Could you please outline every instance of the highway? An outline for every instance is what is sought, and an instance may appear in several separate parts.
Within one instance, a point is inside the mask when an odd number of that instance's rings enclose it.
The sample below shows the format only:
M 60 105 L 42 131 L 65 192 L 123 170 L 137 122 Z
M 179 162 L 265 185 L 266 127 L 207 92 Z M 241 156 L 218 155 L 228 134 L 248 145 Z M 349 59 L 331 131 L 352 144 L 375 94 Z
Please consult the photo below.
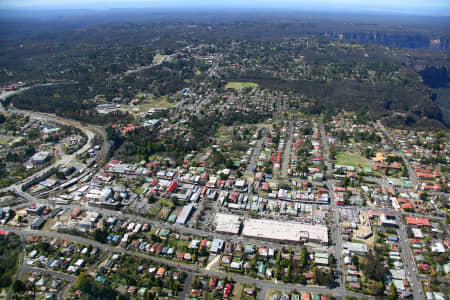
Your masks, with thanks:
M 9 111 L 15 113 L 16 113 L 28 116 L 34 119 L 39 119 L 49 121 L 68 126 L 72 126 L 78 128 L 83 131 L 87 138 L 85 145 L 75 152 L 69 155 L 64 153 L 60 153 L 61 155 L 60 159 L 54 163 L 44 168 L 33 174 L 29 177 L 19 182 L 4 188 L 0 190 L 1 192 L 9 190 L 12 190 L 19 194 L 28 200 L 32 200 L 25 195 L 21 194 L 23 185 L 30 181 L 34 178 L 36 178 L 44 174 L 50 170 L 59 166 L 67 164 L 71 164 L 79 168 L 84 167 L 81 163 L 75 160 L 76 156 L 89 150 L 92 146 L 92 141 L 95 135 L 92 130 L 87 127 L 82 125 L 78 122 L 66 119 L 53 115 L 43 113 L 26 111 L 22 110 L 13 109 Z
M 172 54 L 164 57 L 160 62 L 150 65 L 140 67 L 134 70 L 130 70 L 123 73 L 124 75 L 128 75 L 143 71 L 148 70 L 152 68 L 160 65 L 167 61 L 169 58 L 174 56 L 176 54 Z M 116 77 L 118 77 L 117 75 Z
M 0 95 L 0 102 L 14 95 L 22 93 L 28 90 L 40 87 L 46 87 L 55 85 L 60 84 L 68 84 L 68 82 L 63 82 L 65 83 L 51 83 L 41 84 L 37 84 L 30 86 L 24 87 L 18 90 L 16 90 L 5 92 L 1 94 Z M 1 109 L 4 110 L 4 106 L 0 106 Z M 72 82 L 70 83 L 74 83 L 76 82 Z

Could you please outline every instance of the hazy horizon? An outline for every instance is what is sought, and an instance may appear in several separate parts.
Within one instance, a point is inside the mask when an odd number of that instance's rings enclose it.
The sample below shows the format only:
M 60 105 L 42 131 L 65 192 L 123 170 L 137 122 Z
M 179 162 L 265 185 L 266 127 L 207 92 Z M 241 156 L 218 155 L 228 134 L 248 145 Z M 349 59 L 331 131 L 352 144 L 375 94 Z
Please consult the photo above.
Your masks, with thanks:
M 203 0 L 188 1 L 170 0 L 155 0 L 151 1 L 145 0 L 136 0 L 128 2 L 121 0 L 102 0 L 98 1 L 80 0 L 0 0 L 0 9 L 29 10 L 46 10 L 79 9 L 105 10 L 119 8 L 191 9 L 265 9 L 288 10 L 309 10 L 327 12 L 373 13 L 382 14 L 394 14 L 428 16 L 450 16 L 450 1 L 444 0 L 412 0 L 408 1 L 398 0 L 363 1 L 353 0 L 334 1 L 332 0 L 318 0 L 313 3 L 304 0 L 298 1 L 288 0 L 272 1 L 264 0 L 254 1 L 244 0 L 238 1 L 234 0 L 215 2 Z

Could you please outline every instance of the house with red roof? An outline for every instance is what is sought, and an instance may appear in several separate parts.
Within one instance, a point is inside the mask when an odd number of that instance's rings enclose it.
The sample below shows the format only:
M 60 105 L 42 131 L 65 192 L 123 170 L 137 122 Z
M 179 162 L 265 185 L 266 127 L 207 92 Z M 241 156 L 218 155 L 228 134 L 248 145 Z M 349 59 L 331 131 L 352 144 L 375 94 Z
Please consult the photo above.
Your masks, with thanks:
M 229 298 L 230 295 L 232 290 L 232 283 L 227 283 L 224 288 L 224 298 Z
M 403 204 L 402 207 L 404 210 L 413 210 L 414 208 L 412 204 L 408 202 L 407 202 Z
M 209 288 L 214 288 L 216 286 L 217 282 L 217 278 L 214 277 L 210 279 L 209 284 Z

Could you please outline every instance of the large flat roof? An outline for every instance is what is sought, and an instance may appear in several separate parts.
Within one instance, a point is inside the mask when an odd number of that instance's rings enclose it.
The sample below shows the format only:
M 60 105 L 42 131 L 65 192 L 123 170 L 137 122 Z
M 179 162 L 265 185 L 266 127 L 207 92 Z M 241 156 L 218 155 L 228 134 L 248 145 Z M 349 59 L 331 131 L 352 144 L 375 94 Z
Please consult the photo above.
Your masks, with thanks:
M 216 213 L 216 232 L 221 232 L 234 234 L 238 234 L 240 229 L 241 223 L 241 222 L 238 215 L 227 214 L 221 213 Z
M 245 221 L 242 233 L 243 236 L 262 238 L 276 240 L 281 240 L 298 242 L 302 239 L 317 241 L 324 243 L 328 243 L 328 227 L 321 225 L 315 225 L 287 222 L 283 222 L 266 219 L 250 219 Z
M 193 204 L 186 204 L 181 211 L 178 216 L 176 220 L 177 225 L 178 224 L 182 224 L 184 225 L 189 217 L 194 207 Z

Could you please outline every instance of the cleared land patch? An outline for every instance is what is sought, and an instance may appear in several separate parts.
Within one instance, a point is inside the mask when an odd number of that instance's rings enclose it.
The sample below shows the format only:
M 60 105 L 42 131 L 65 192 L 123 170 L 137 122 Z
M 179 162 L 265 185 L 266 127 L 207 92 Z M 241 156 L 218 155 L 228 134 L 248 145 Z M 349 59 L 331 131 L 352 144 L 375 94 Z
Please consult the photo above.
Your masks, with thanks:
M 373 162 L 356 153 L 345 152 L 341 152 L 337 154 L 336 159 L 336 164 L 341 165 L 345 165 L 352 166 L 356 168 L 361 167 L 371 167 L 373 166 Z
M 224 87 L 227 89 L 238 89 L 249 88 L 253 88 L 258 87 L 258 85 L 257 83 L 249 82 L 228 82 L 226 86 Z

